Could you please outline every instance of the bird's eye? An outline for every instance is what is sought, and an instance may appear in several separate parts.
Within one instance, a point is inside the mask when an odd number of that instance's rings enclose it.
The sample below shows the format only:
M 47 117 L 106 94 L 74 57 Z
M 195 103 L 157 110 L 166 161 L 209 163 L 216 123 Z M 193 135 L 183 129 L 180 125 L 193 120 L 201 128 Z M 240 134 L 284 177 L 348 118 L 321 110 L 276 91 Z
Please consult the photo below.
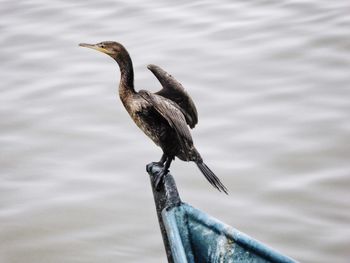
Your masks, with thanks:
M 105 48 L 105 45 L 101 44 L 100 46 L 101 48 Z

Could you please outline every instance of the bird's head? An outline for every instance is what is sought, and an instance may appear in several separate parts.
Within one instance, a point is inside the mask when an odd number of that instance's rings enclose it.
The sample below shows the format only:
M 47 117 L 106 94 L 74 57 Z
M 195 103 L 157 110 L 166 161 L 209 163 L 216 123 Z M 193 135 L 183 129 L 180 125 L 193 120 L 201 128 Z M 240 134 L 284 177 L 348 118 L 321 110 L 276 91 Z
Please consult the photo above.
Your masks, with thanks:
M 126 50 L 120 43 L 112 41 L 106 41 L 95 44 L 90 44 L 82 43 L 78 46 L 85 47 L 97 50 L 110 56 L 116 60 L 126 52 Z

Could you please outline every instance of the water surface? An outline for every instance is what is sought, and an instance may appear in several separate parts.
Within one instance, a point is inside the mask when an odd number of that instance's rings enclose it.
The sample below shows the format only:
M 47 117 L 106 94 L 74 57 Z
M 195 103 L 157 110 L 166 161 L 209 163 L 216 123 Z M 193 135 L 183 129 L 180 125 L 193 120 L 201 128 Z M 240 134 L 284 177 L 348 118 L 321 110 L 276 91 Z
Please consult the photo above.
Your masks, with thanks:
M 175 76 L 193 96 L 198 108 L 200 120 L 193 134 L 197 147 L 208 164 L 229 188 L 230 196 L 224 196 L 211 187 L 193 164 L 177 161 L 171 166 L 183 200 L 302 262 L 347 262 L 350 257 L 350 192 L 350 121 L 350 74 L 350 5 L 348 1 L 221 1 L 220 5 L 205 1 L 190 3 L 186 1 L 85 1 L 81 2 L 30 0 L 26 1 L 2 1 L 0 9 L 1 47 L 1 86 L 0 121 L 1 128 L 0 227 L 0 261 L 4 263 L 139 262 L 164 262 L 165 258 L 145 164 L 160 159 L 161 152 L 132 122 L 117 97 L 119 73 L 116 63 L 105 55 L 78 47 L 78 43 L 117 40 L 128 48 L 134 63 L 136 88 L 156 91 L 160 84 L 146 67 L 150 62 L 159 65 Z

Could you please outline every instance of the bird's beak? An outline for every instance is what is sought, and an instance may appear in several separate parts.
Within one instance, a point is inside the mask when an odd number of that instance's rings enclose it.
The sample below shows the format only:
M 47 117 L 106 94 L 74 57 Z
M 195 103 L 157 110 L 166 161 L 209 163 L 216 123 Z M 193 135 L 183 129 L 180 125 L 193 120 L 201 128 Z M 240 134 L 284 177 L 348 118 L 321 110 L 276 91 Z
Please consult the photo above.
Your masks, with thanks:
M 107 49 L 102 48 L 96 44 L 92 44 L 80 43 L 79 46 L 84 47 L 90 48 L 101 52 L 106 54 L 110 54 L 109 53 Z

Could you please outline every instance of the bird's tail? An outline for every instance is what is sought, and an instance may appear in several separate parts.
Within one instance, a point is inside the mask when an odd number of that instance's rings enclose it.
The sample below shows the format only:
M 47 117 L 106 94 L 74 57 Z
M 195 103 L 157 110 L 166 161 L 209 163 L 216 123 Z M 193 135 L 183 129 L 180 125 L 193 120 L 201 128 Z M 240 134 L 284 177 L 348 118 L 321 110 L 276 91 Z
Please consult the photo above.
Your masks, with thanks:
M 227 194 L 228 194 L 228 190 L 227 189 L 219 179 L 210 169 L 203 161 L 197 161 L 196 163 L 198 167 L 207 180 L 209 181 L 211 185 L 218 189 L 220 192 L 222 191 Z

